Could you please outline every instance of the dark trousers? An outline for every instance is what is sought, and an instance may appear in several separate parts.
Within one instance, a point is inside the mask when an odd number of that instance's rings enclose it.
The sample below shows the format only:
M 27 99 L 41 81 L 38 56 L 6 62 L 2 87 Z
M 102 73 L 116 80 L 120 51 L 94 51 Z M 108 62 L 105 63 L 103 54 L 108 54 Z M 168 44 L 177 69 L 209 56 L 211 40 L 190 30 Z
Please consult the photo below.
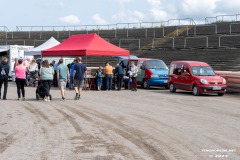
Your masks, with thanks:
M 25 88 L 24 88 L 26 80 L 24 79 L 16 78 L 17 90 L 18 98 L 21 98 L 21 94 L 22 92 L 22 97 L 25 97 Z
M 121 90 L 123 82 L 123 74 L 118 74 L 117 77 L 117 86 L 118 90 Z
M 137 77 L 132 77 L 132 89 L 135 90 L 137 89 Z
M 57 71 L 54 71 L 54 75 L 53 84 L 54 87 L 58 87 L 57 75 Z
M 44 89 L 45 93 L 44 91 L 45 95 L 46 96 L 50 96 L 50 92 L 52 81 L 53 80 L 42 80 L 42 82 Z
M 3 95 L 3 99 L 6 99 L 7 92 L 8 86 L 8 78 L 4 78 L 6 79 L 0 79 L 0 97 L 1 99 L 1 94 L 2 84 L 4 84 L 4 90 Z
M 113 75 L 111 74 L 106 74 L 106 90 L 111 90 L 112 88 L 112 81 Z

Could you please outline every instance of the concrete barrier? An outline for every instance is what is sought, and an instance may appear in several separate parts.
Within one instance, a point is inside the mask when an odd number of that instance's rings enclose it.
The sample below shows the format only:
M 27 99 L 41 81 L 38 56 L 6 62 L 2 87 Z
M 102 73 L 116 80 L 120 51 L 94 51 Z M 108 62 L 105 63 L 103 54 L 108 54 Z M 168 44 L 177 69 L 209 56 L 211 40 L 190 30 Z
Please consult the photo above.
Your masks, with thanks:
M 227 92 L 240 92 L 240 72 L 223 71 L 216 71 L 216 73 L 217 73 L 221 76 L 225 78 L 227 82 Z

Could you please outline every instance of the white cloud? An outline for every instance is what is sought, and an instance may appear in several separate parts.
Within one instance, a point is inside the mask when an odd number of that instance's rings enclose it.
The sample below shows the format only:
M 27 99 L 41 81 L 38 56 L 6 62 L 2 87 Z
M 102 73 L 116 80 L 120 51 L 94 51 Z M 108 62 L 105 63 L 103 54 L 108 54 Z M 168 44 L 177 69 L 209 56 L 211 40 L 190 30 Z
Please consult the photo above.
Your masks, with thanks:
M 228 1 L 226 0 L 181 0 L 183 1 L 175 0 L 146 0 L 146 2 L 151 6 L 148 10 L 150 15 L 148 17 L 149 19 L 153 19 L 155 21 L 165 21 L 171 19 L 177 19 L 192 18 L 196 21 L 203 21 L 205 17 L 211 16 L 215 14 L 214 10 L 216 9 L 216 2 L 221 1 Z
M 64 2 L 60 2 L 57 4 L 61 7 L 65 7 L 65 3 Z
M 140 22 L 144 21 L 145 16 L 142 12 L 138 11 L 122 11 L 118 13 L 113 15 L 112 18 L 113 19 L 118 22 L 121 22 L 126 23 L 124 22 L 133 23 Z
M 121 4 L 126 3 L 128 3 L 132 1 L 133 0 L 117 0 L 117 2 Z
M 147 0 L 147 4 L 148 2 L 151 6 L 155 7 L 159 7 L 161 3 L 160 0 Z
M 94 14 L 92 17 L 92 18 L 95 22 L 96 24 L 103 25 L 107 24 L 107 22 L 102 18 L 101 18 L 99 14 Z
M 230 0 L 232 1 L 226 0 L 220 0 L 216 1 L 216 12 L 222 13 L 235 14 L 239 13 L 239 11 L 240 5 L 239 0 Z
M 213 12 L 216 6 L 215 4 L 216 0 L 203 0 L 199 1 L 187 0 L 183 0 L 181 6 L 183 15 L 188 16 L 192 16 L 196 17 L 200 16 L 203 17 L 213 14 Z
M 69 16 L 61 17 L 59 19 L 60 21 L 68 24 L 75 25 L 80 23 L 80 21 L 78 17 L 74 15 L 67 15 Z
M 152 8 L 151 10 L 150 8 L 150 13 L 152 16 L 155 22 L 156 21 L 165 21 L 169 19 L 174 18 L 170 16 L 172 15 L 167 15 L 169 14 L 165 11 L 161 9 L 157 8 Z
M 147 0 L 147 2 L 150 6 L 149 13 L 152 18 L 150 19 L 153 19 L 155 21 L 165 21 L 171 18 L 174 18 L 175 14 L 174 12 L 175 8 L 174 10 L 174 5 L 171 5 L 171 7 L 168 7 L 168 5 L 160 5 L 162 4 L 161 0 Z M 167 2 L 166 4 L 168 4 Z

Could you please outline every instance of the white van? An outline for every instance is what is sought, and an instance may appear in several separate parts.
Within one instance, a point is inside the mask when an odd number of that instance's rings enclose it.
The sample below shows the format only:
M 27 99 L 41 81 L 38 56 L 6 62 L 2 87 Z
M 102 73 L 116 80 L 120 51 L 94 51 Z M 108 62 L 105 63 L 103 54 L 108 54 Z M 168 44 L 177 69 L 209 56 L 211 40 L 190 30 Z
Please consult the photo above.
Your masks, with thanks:
M 29 50 L 33 48 L 34 48 L 34 46 L 30 46 L 14 45 L 0 45 L 0 58 L 6 56 L 8 59 L 9 67 L 10 65 L 9 77 L 13 77 L 11 76 L 14 75 L 14 68 L 15 58 L 16 58 L 27 59 L 25 58 L 33 59 L 33 56 L 24 56 L 24 51 Z

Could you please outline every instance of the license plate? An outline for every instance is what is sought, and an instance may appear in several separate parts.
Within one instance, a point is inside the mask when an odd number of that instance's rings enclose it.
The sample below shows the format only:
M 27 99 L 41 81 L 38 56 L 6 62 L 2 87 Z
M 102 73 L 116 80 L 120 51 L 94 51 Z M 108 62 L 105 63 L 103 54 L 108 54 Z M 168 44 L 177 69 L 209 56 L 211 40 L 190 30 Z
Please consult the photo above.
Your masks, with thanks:
M 217 86 L 215 86 L 214 85 L 213 90 L 221 90 L 221 87 Z
M 164 83 L 167 83 L 167 80 L 165 80 Z

